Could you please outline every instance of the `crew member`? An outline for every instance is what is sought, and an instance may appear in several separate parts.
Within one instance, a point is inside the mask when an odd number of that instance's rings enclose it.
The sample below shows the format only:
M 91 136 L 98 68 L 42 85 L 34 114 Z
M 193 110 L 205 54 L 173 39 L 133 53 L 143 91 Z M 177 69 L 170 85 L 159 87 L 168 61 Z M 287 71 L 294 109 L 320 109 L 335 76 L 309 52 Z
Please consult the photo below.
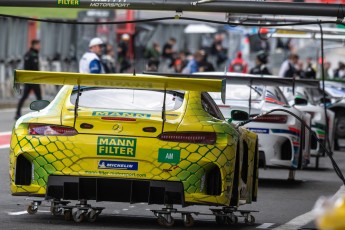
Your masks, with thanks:
M 40 40 L 35 39 L 31 41 L 31 47 L 24 56 L 24 69 L 26 70 L 39 71 L 39 56 L 40 44 Z M 25 84 L 24 87 L 23 94 L 21 98 L 18 103 L 16 112 L 15 119 L 18 119 L 21 115 L 21 109 L 25 101 L 28 97 L 29 95 L 31 90 L 34 91 L 35 97 L 36 95 L 37 100 L 41 100 L 42 98 L 40 85 L 36 84 Z
M 272 75 L 271 71 L 268 69 L 267 64 L 268 60 L 268 56 L 266 52 L 264 51 L 259 51 L 256 57 L 256 63 L 255 67 L 250 70 L 250 74 L 261 75 Z
M 103 41 L 99 38 L 98 37 L 91 39 L 91 40 L 89 44 L 89 51 L 84 54 L 81 59 L 79 63 L 79 72 L 82 73 L 91 73 L 96 74 L 105 73 L 102 63 L 100 58 L 102 54 L 102 49 Z
M 238 51 L 236 57 L 231 63 L 229 67 L 229 72 L 243 73 L 247 73 L 248 69 L 247 68 L 247 64 L 243 58 L 242 57 L 242 52 Z
M 280 69 L 279 74 L 280 77 L 289 78 L 293 78 L 296 74 L 297 70 L 295 66 L 297 65 L 299 60 L 299 56 L 296 54 L 290 54 L 289 58 L 285 61 L 282 64 Z

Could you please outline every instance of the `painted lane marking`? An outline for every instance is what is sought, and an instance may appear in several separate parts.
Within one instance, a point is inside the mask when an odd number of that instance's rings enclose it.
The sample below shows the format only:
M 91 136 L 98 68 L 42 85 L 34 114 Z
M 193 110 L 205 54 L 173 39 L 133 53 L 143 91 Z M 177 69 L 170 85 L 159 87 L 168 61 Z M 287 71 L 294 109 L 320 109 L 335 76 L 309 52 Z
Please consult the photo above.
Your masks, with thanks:
M 314 213 L 311 211 L 308 212 L 303 214 L 297 217 L 282 225 L 276 228 L 273 229 L 275 230 L 294 230 L 299 229 L 303 226 L 309 223 L 314 220 Z
M 14 216 L 28 214 L 27 211 L 20 211 L 16 212 L 7 212 L 8 215 Z
M 0 149 L 2 149 L 9 148 L 10 144 L 11 136 L 12 132 L 10 131 L 6 131 L 8 132 L 0 132 Z
M 275 230 L 295 230 L 300 228 L 309 223 L 315 219 L 315 215 L 314 211 L 309 211 L 295 218 L 284 224 L 279 226 L 276 228 L 273 229 Z M 345 194 L 345 186 L 341 186 L 339 190 L 332 196 L 334 197 L 338 197 L 342 194 Z
M 267 229 L 274 225 L 274 223 L 265 223 L 257 227 L 257 229 Z
M 17 212 L 7 212 L 8 215 L 15 216 L 28 214 L 28 212 L 26 211 L 19 211 Z M 38 210 L 39 213 L 50 213 L 50 211 L 46 210 Z
M 9 143 L 8 145 L 0 145 L 0 149 L 6 149 L 10 148 L 10 147 Z

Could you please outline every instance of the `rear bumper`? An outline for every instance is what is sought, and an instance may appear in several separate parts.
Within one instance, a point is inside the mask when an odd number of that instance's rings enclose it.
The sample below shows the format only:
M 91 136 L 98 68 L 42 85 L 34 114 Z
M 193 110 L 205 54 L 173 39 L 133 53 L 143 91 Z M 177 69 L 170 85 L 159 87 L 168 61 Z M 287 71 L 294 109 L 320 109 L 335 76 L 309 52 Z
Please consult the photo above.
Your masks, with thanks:
M 53 199 L 76 200 L 92 200 L 101 201 L 120 202 L 137 203 L 144 202 L 150 204 L 178 204 L 185 205 L 184 192 L 183 184 L 181 182 L 165 181 L 144 180 L 112 178 L 90 177 L 60 176 L 49 176 L 47 186 L 46 199 Z

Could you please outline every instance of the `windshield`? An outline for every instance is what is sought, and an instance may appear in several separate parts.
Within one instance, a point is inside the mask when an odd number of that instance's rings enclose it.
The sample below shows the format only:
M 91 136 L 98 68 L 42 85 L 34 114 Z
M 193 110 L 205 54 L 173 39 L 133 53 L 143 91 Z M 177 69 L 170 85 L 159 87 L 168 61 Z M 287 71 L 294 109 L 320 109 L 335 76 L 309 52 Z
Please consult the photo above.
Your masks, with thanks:
M 135 89 L 127 89 L 105 88 L 82 88 L 81 91 L 81 95 L 79 98 L 79 107 L 98 108 L 104 109 L 125 110 L 132 110 L 161 111 L 163 106 L 164 95 L 164 91 L 158 91 Z M 175 110 L 181 107 L 184 97 L 184 93 L 172 91 L 168 91 L 166 95 L 166 110 L 169 111 Z M 77 93 L 77 91 L 73 91 L 70 99 L 72 104 L 75 104 Z
M 278 87 L 253 86 L 241 85 L 231 85 L 227 84 L 226 89 L 226 104 L 231 104 L 231 101 L 248 101 L 250 96 L 252 102 L 255 102 L 264 100 L 269 103 L 277 104 L 282 105 L 286 105 L 287 103 L 286 99 L 281 92 Z M 210 93 L 211 97 L 215 100 L 221 100 L 221 94 L 219 93 Z M 262 96 L 265 95 L 265 98 Z M 250 91 L 251 88 L 251 93 Z

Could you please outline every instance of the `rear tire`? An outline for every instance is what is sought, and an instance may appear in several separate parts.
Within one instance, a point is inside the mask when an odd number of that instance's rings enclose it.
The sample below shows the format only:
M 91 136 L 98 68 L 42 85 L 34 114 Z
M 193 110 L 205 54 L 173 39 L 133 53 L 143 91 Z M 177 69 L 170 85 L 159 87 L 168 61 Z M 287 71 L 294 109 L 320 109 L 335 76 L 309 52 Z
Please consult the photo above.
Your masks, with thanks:
M 345 113 L 343 112 L 338 112 L 336 119 L 335 130 L 336 138 L 345 138 Z
M 239 160 L 240 158 L 239 153 L 240 155 L 240 143 L 238 143 L 236 154 L 235 169 L 233 183 L 232 190 L 232 194 L 230 202 L 230 206 L 232 206 L 237 207 L 239 202 L 239 190 L 238 192 L 239 186 L 239 181 L 240 171 L 239 173 L 240 164 Z
M 258 138 L 256 141 L 255 153 L 254 160 L 253 176 L 252 185 L 252 201 L 257 201 L 257 192 L 258 178 L 259 170 L 258 172 L 259 164 L 259 159 L 258 142 Z

